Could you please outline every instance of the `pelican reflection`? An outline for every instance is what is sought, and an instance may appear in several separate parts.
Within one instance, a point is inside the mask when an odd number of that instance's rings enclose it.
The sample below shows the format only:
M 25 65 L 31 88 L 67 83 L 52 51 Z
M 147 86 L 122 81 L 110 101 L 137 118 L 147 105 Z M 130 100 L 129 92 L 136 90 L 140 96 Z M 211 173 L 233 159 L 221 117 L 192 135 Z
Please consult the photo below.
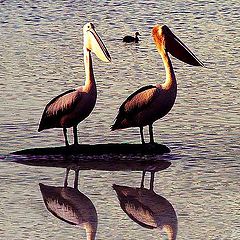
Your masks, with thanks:
M 114 184 L 113 188 L 116 192 L 122 209 L 132 220 L 140 225 L 140 226 L 151 229 L 158 229 L 162 232 L 164 232 L 167 234 L 168 240 L 175 240 L 177 235 L 178 222 L 176 213 L 172 205 L 168 200 L 161 196 L 155 193 L 153 189 L 154 179 L 154 171 L 151 171 L 150 185 L 150 189 L 144 188 L 144 183 L 145 175 L 146 171 L 143 171 L 141 184 L 140 188 L 136 187 L 122 186 Z
M 79 171 L 77 168 L 75 171 L 75 176 L 74 180 L 73 187 L 68 187 L 68 177 L 70 169 L 71 168 L 67 168 L 63 187 L 50 186 L 40 183 L 40 188 L 46 208 L 56 217 L 70 224 L 83 227 L 86 231 L 87 240 L 94 240 L 96 235 L 97 229 L 97 223 L 98 223 L 96 210 L 91 200 L 85 195 L 78 190 L 78 185 Z

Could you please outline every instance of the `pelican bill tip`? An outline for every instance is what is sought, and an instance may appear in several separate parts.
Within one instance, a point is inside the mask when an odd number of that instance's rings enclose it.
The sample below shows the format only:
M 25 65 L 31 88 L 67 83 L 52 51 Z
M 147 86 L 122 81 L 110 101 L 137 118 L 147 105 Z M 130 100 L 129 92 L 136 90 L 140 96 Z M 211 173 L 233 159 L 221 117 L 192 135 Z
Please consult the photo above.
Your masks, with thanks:
M 106 56 L 106 60 L 102 60 L 107 63 L 112 63 L 111 57 L 107 58 Z
M 199 59 L 200 63 L 200 66 L 206 68 L 207 68 L 205 64 L 201 61 Z

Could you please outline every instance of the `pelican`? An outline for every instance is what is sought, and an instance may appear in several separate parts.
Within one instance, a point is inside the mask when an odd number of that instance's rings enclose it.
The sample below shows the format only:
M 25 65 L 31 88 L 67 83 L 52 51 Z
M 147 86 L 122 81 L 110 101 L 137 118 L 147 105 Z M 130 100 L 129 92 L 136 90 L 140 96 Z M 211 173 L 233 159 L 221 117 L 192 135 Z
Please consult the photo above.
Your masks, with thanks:
M 155 193 L 153 189 L 154 175 L 151 171 L 150 189 L 144 188 L 144 180 L 145 172 L 144 170 L 140 189 L 136 188 L 127 186 L 122 186 L 114 184 L 112 188 L 116 191 L 119 202 L 122 209 L 129 217 L 132 220 L 141 226 L 150 229 L 158 229 L 162 232 L 166 232 L 167 234 L 168 240 L 176 240 L 177 235 L 178 223 L 177 216 L 175 211 L 172 205 L 168 200 L 161 196 Z
M 176 37 L 166 25 L 161 26 L 157 25 L 152 28 L 152 35 L 158 51 L 161 56 L 166 72 L 166 79 L 163 84 L 149 85 L 141 88 L 129 96 L 120 107 L 114 124 L 112 125 L 111 130 L 122 129 L 132 127 L 140 127 L 141 142 L 145 144 L 143 132 L 143 127 L 149 124 L 150 143 L 154 143 L 153 130 L 153 123 L 157 120 L 163 117 L 170 111 L 174 104 L 177 93 L 177 84 L 172 64 L 168 53 L 182 61 L 191 65 L 198 66 L 204 66 L 202 62 Z
M 83 45 L 85 72 L 86 76 L 85 85 L 72 90 L 67 91 L 52 99 L 46 106 L 41 119 L 38 130 L 39 132 L 45 129 L 56 128 L 63 128 L 64 137 L 66 146 L 69 145 L 67 137 L 67 128 L 73 127 L 74 140 L 74 144 L 78 145 L 77 129 L 77 125 L 86 118 L 87 118 L 92 111 L 95 105 L 97 96 L 96 84 L 95 82 L 92 64 L 91 52 L 94 52 L 99 59 L 106 62 L 110 62 L 111 58 L 105 46 L 95 30 L 93 23 L 88 23 L 84 25 L 83 29 L 84 47 Z
M 74 187 L 68 187 L 68 183 L 67 180 L 70 168 L 68 168 L 66 172 L 65 180 L 64 182 L 64 186 L 62 187 L 49 186 L 41 183 L 39 183 L 40 188 L 46 208 L 50 212 L 56 217 L 70 224 L 85 228 L 87 237 L 87 240 L 94 240 L 96 235 L 98 222 L 97 217 L 97 213 L 95 208 L 91 200 L 85 195 L 78 190 L 78 184 L 79 170 L 75 171 Z
M 130 42 L 134 42 L 138 43 L 139 39 L 138 36 L 140 36 L 140 34 L 141 33 L 137 32 L 135 33 L 135 37 L 130 36 L 126 36 L 123 38 L 123 42 L 130 43 Z

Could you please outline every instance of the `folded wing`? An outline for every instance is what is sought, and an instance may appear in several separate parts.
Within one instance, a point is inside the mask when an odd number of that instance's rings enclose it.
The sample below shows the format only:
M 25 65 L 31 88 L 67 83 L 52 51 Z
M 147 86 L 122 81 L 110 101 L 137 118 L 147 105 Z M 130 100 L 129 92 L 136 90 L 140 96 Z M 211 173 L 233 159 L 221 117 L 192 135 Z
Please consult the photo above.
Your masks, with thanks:
M 44 112 L 43 112 L 38 131 L 42 131 L 42 130 L 51 128 L 56 127 L 63 127 L 61 126 L 60 125 L 60 119 L 65 115 L 71 112 L 76 106 L 79 102 L 81 98 L 81 92 L 74 89 L 61 94 L 50 101 L 45 108 Z

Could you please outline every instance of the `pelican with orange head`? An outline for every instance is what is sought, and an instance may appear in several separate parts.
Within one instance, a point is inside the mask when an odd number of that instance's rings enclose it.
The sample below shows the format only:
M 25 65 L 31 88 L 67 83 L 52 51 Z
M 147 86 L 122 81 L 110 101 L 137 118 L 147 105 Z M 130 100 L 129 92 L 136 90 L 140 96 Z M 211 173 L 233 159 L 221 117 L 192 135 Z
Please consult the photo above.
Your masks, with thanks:
M 123 129 L 133 127 L 139 127 L 140 129 L 141 139 L 142 143 L 145 143 L 143 131 L 143 127 L 148 125 L 149 127 L 150 143 L 154 143 L 153 130 L 153 123 L 157 120 L 165 116 L 173 108 L 177 94 L 177 83 L 172 63 L 169 54 L 186 63 L 195 66 L 204 66 L 202 62 L 192 53 L 180 39 L 176 37 L 166 25 L 161 26 L 157 25 L 152 28 L 152 36 L 164 65 L 166 74 L 166 79 L 164 83 L 160 84 L 144 86 L 129 96 L 122 104 L 119 109 L 119 111 L 115 121 L 111 128 L 112 130 Z

